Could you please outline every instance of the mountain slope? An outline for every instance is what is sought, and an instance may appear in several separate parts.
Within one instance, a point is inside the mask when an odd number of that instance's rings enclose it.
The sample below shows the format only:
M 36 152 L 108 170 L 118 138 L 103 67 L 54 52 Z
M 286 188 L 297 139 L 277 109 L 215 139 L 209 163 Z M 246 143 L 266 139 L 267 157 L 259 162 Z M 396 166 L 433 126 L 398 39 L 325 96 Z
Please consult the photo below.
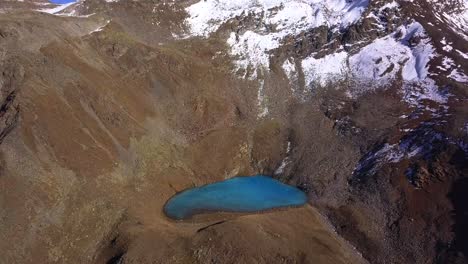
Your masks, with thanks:
M 41 1 L 0 1 L 0 62 L 3 70 L 0 80 L 0 203 L 3 210 L 0 214 L 0 249 L 7 262 L 37 263 L 253 263 L 467 263 L 468 252 L 466 225 L 466 193 L 468 121 L 467 94 L 467 9 L 465 1 L 310 0 L 264 1 L 126 1 L 82 0 L 64 7 Z M 161 209 L 168 198 L 183 189 L 237 176 L 264 173 L 305 190 L 312 204 L 300 209 L 288 209 L 256 215 L 221 214 L 205 215 L 188 222 L 176 223 L 166 219 Z

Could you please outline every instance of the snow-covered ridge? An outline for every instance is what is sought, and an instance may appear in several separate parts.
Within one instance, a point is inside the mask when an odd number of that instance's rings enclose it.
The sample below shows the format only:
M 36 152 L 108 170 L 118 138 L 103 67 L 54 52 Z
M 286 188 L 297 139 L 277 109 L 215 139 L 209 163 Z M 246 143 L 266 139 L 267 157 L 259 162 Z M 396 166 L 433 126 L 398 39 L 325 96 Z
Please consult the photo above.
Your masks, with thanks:
M 319 84 L 323 85 L 348 78 L 353 80 L 361 90 L 356 92 L 361 93 L 363 88 L 370 89 L 389 84 L 396 79 L 403 80 L 403 99 L 411 105 L 418 106 L 422 100 L 430 100 L 439 103 L 446 103 L 446 97 L 439 94 L 436 84 L 429 76 L 429 62 L 436 56 L 435 49 L 421 24 L 416 22 L 406 25 L 400 26 L 396 31 L 384 37 L 375 40 L 362 48 L 355 54 L 349 54 L 344 51 L 339 52 L 317 59 L 312 55 L 302 61 L 302 66 L 306 84 L 310 86 L 314 84 Z
M 286 37 L 299 35 L 312 29 L 326 25 L 331 31 L 344 30 L 360 20 L 364 13 L 376 25 L 376 29 L 386 32 L 388 22 L 386 17 L 389 12 L 396 14 L 401 7 L 396 1 L 389 1 L 365 13 L 369 4 L 368 0 L 243 0 L 236 1 L 222 0 L 207 0 L 198 2 L 185 9 L 189 15 L 185 22 L 190 30 L 187 37 L 194 36 L 206 38 L 217 32 L 224 23 L 231 23 L 234 29 L 226 40 L 238 74 L 246 78 L 255 79 L 262 76 L 257 73 L 269 70 L 270 60 L 274 50 L 281 47 Z M 402 91 L 403 100 L 416 107 L 421 107 L 426 99 L 443 105 L 447 100 L 447 96 L 441 94 L 429 71 L 429 64 L 437 54 L 431 40 L 420 23 L 415 21 L 404 24 L 385 36 L 369 41 L 364 39 L 358 43 L 361 48 L 357 50 L 341 46 L 328 55 L 323 56 L 320 52 L 314 53 L 303 59 L 291 57 L 282 62 L 282 67 L 291 84 L 296 81 L 302 69 L 305 86 L 310 87 L 317 85 L 324 85 L 338 81 L 351 80 L 350 96 L 357 96 L 366 90 L 386 86 L 397 80 L 403 81 Z M 462 72 L 447 69 L 449 77 L 460 82 L 465 82 L 467 78 Z M 259 96 L 259 102 L 265 103 Z
M 360 18 L 361 14 L 368 5 L 368 0 L 346 1 L 348 0 L 239 0 L 235 1 L 227 0 L 205 0 L 194 4 L 185 9 L 190 17 L 185 21 L 189 25 L 191 34 L 198 36 L 207 36 L 218 29 L 223 23 L 236 16 L 252 14 L 260 15 L 261 13 L 265 13 L 265 23 L 271 25 L 277 25 L 277 31 L 286 31 L 289 33 L 323 25 L 335 26 L 334 25 L 346 26 L 354 22 Z
M 224 0 L 207 0 L 198 2 L 185 9 L 189 15 L 185 22 L 188 26 L 190 36 L 197 36 L 206 37 L 215 32 L 226 22 L 236 17 L 243 17 L 252 16 L 261 21 L 258 25 L 241 33 L 232 32 L 227 42 L 231 48 L 231 55 L 235 57 L 237 68 L 245 70 L 250 67 L 254 69 L 247 77 L 256 77 L 256 69 L 269 67 L 269 52 L 279 47 L 283 39 L 290 34 L 294 36 L 309 29 L 325 25 L 337 29 L 346 27 L 360 19 L 362 14 L 368 5 L 369 0 L 357 0 L 353 1 L 343 0 L 240 0 L 236 1 Z
M 360 20 L 369 4 L 369 0 L 241 0 L 237 1 L 221 0 L 207 0 L 198 2 L 185 9 L 190 16 L 185 21 L 189 29 L 189 36 L 208 37 L 219 29 L 224 23 L 232 22 L 235 28 L 240 23 L 240 27 L 231 32 L 227 40 L 230 54 L 233 58 L 237 73 L 242 73 L 244 77 L 254 79 L 258 77 L 257 73 L 269 69 L 271 52 L 280 47 L 287 36 L 295 36 L 321 26 L 328 26 L 331 31 L 345 29 Z M 300 61 L 296 58 L 287 58 L 282 64 L 285 74 L 292 83 L 298 78 L 298 72 L 303 71 L 305 86 L 322 85 L 350 78 L 359 87 L 368 89 L 386 85 L 397 79 L 403 81 L 403 99 L 411 105 L 419 106 L 422 100 L 431 100 L 442 104 L 446 102 L 446 97 L 439 94 L 436 82 L 429 77 L 429 62 L 437 55 L 434 47 L 421 24 L 416 21 L 397 28 L 394 32 L 374 40 L 353 53 L 343 46 L 327 56 L 317 57 L 318 53 L 314 53 Z M 374 19 L 383 33 L 387 22 L 380 20 L 388 10 L 398 10 L 401 6 L 395 1 L 389 1 L 366 15 Z M 450 77 L 464 82 L 465 76 L 461 73 L 454 71 Z M 364 91 L 356 91 L 352 94 L 357 95 Z
M 304 60 L 302 64 L 307 85 L 314 81 L 319 77 L 322 84 L 330 80 L 344 77 L 344 73 L 348 73 L 355 79 L 368 82 L 378 80 L 380 84 L 385 84 L 389 81 L 394 79 L 400 77 L 405 81 L 420 81 L 425 79 L 428 74 L 428 62 L 434 56 L 434 49 L 421 24 L 415 22 L 405 26 L 401 26 L 393 33 L 389 35 L 375 40 L 368 45 L 363 47 L 358 53 L 351 55 L 343 51 L 317 59 L 312 56 Z M 411 39 L 415 37 L 419 39 L 419 43 L 410 44 Z M 397 75 L 401 71 L 401 76 Z

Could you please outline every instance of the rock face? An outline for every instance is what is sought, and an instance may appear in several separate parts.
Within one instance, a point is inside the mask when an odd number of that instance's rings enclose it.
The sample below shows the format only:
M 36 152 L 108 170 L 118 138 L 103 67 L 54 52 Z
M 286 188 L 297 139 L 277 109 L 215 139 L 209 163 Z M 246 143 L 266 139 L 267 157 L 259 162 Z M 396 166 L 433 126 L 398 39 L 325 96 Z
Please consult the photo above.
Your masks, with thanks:
M 82 0 L 70 5 L 55 5 L 45 1 L 0 1 L 0 250 L 4 263 L 468 263 L 467 209 L 468 92 L 467 7 L 465 1 L 368 1 L 364 0 L 282 1 L 126 1 Z M 254 215 L 206 214 L 187 222 L 174 222 L 165 217 L 161 208 L 172 195 L 184 189 L 240 175 L 258 174 L 267 174 L 307 191 L 311 204 L 299 209 L 286 209 Z

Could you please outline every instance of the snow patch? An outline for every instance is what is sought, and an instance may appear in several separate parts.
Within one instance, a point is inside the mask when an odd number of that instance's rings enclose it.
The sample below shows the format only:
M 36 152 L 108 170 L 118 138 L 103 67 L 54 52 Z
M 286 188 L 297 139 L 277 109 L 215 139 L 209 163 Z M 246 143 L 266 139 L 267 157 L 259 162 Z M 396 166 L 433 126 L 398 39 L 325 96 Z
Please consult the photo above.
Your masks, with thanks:
M 440 93 L 439 89 L 434 80 L 430 79 L 431 78 L 427 78 L 419 82 L 408 83 L 404 83 L 402 91 L 404 100 L 411 105 L 419 108 L 423 107 L 423 101 L 428 100 L 442 104 L 446 103 L 448 99 L 446 95 Z
M 457 53 L 461 55 L 464 59 L 468 59 L 468 54 L 461 51 L 457 49 L 457 51 L 456 49 Z
M 381 7 L 379 8 L 379 12 L 381 12 L 385 10 L 386 9 L 390 9 L 399 8 L 400 6 L 397 2 L 393 1 L 394 2 L 387 3 Z
M 282 66 L 283 69 L 286 75 L 290 81 L 297 79 L 297 72 L 293 57 L 292 59 L 286 59 Z
M 289 156 L 291 149 L 291 143 L 289 140 L 287 144 L 286 156 L 282 161 L 281 165 L 275 170 L 274 174 L 277 175 L 281 174 L 283 173 L 286 166 L 291 162 Z
M 388 81 L 395 78 L 400 69 L 402 64 L 410 58 L 412 53 L 410 49 L 402 44 L 391 35 L 386 37 L 379 39 L 361 49 L 360 52 L 353 56 L 349 59 L 351 70 L 354 76 L 369 83 L 374 80 L 383 80 L 379 84 L 383 85 Z
M 90 34 L 97 32 L 99 32 L 103 30 L 111 21 L 112 20 L 107 20 L 105 24 L 97 28 L 89 33 Z
M 446 71 L 455 66 L 454 60 L 448 57 L 444 57 L 442 61 L 442 66 L 437 66 L 437 68 L 443 71 Z
M 302 61 L 302 66 L 306 85 L 309 86 L 314 82 L 317 82 L 322 85 L 325 85 L 330 82 L 342 79 L 345 74 L 347 70 L 347 63 L 348 53 L 344 51 L 336 53 L 334 53 L 326 56 L 322 58 L 316 59 L 312 56 L 307 58 Z
M 264 92 L 264 80 L 260 80 L 260 83 L 259 88 L 257 94 L 257 102 L 259 110 L 257 118 L 263 118 L 268 115 L 269 111 L 267 103 Z
M 256 33 L 252 31 L 247 31 L 242 36 L 238 36 L 233 32 L 230 36 L 227 42 L 231 47 L 231 55 L 236 58 L 236 65 L 238 69 L 242 69 L 246 70 L 250 66 L 254 68 L 254 71 L 251 77 L 256 78 L 256 69 L 263 65 L 269 65 L 269 56 L 268 51 L 278 47 L 280 43 L 274 39 L 274 36 L 270 35 L 263 35 Z
M 458 82 L 464 83 L 468 83 L 468 76 L 463 73 L 464 72 L 459 72 L 458 69 L 453 69 L 455 70 L 452 70 L 448 77 Z

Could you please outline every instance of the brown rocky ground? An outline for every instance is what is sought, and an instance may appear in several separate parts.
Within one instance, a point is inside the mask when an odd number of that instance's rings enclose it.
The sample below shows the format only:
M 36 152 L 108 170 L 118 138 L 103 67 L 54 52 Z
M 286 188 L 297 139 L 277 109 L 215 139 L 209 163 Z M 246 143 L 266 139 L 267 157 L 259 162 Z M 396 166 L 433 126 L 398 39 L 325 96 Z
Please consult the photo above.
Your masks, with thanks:
M 194 222 L 174 222 L 163 216 L 162 207 L 166 200 L 176 192 L 194 185 L 199 185 L 238 175 L 248 175 L 273 169 L 281 160 L 285 148 L 286 126 L 279 118 L 257 122 L 249 106 L 249 84 L 233 79 L 226 69 L 212 65 L 221 62 L 206 60 L 213 51 L 195 41 L 171 45 L 149 46 L 132 38 L 116 23 L 109 24 L 103 31 L 90 33 L 95 28 L 103 24 L 103 19 L 65 18 L 30 12 L 14 12 L 0 17 L 2 57 L 2 124 L 0 196 L 1 211 L 0 224 L 2 263 L 119 263 L 218 263 L 366 263 L 358 253 L 334 232 L 333 227 L 312 207 L 274 211 L 258 215 L 226 215 L 203 217 Z
M 26 11 L 14 11 L 0 15 L 0 194 L 0 263 L 235 263 L 362 263 L 466 263 L 467 250 L 466 217 L 466 155 L 457 145 L 430 138 L 436 132 L 455 138 L 462 138 L 464 134 L 456 129 L 466 123 L 466 87 L 451 83 L 450 115 L 444 124 L 428 128 L 423 123 L 433 121 L 425 112 L 418 119 L 404 120 L 399 116 L 412 113 L 393 86 L 352 100 L 340 89 L 318 89 L 303 99 L 293 97 L 286 77 L 275 63 L 288 50 L 280 50 L 270 72 L 263 75 L 270 114 L 266 119 L 257 119 L 257 82 L 234 77 L 224 42 L 214 37 L 208 40 L 192 39 L 174 41 L 169 33 L 180 29 L 182 15 L 177 11 L 140 15 L 150 2 L 117 3 L 112 10 L 103 8 L 102 3 L 89 2 L 90 12 L 103 11 L 90 17 L 61 17 Z M 255 215 L 223 214 L 205 215 L 186 222 L 173 222 L 162 214 L 162 205 L 175 193 L 184 189 L 236 176 L 262 173 L 273 175 L 287 154 L 290 162 L 284 172 L 274 175 L 281 180 L 296 185 L 308 192 L 311 203 L 303 208 L 281 210 Z M 395 143 L 408 138 L 429 142 L 433 148 L 430 157 L 383 165 L 371 173 L 358 173 L 355 169 L 365 156 L 386 142 Z M 340 38 L 344 42 L 357 40 L 372 23 L 365 21 Z M 145 27 L 153 22 L 153 16 L 167 15 L 167 23 L 146 34 Z M 325 40 L 305 37 L 300 57 Z M 399 128 L 413 128 L 415 132 L 403 133 Z M 296 92 L 302 93 L 305 88 L 300 82 Z M 410 167 L 415 172 L 410 176 L 406 173 Z M 289 141 L 292 151 L 286 154 Z M 103 25 L 102 31 L 92 32 Z

